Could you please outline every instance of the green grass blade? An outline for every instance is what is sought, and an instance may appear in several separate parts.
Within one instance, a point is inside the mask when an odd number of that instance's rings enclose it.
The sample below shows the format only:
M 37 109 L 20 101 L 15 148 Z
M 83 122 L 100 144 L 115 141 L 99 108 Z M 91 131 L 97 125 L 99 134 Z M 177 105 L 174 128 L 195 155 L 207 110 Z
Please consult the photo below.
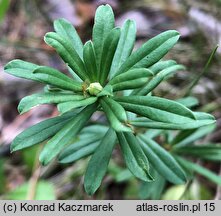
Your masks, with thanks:
M 186 93 L 183 95 L 186 96 L 190 95 L 190 94 L 192 90 L 197 84 L 202 76 L 204 76 L 208 71 L 210 65 L 214 57 L 219 46 L 218 44 L 213 50 L 209 57 L 209 58 L 204 68 L 200 74 L 196 77 L 188 88 Z

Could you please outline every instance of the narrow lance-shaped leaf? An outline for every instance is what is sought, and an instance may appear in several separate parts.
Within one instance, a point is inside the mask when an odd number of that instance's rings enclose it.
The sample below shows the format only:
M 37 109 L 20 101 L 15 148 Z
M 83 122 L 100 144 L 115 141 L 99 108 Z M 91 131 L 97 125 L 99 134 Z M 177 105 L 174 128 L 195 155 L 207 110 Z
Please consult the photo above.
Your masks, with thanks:
M 96 102 L 97 101 L 97 97 L 87 97 L 89 98 L 84 98 L 80 100 L 76 100 L 64 102 L 58 104 L 57 106 L 58 110 L 60 113 L 64 113 L 70 111 L 72 109 L 84 106 L 90 105 Z
M 64 62 L 68 64 L 71 69 L 84 81 L 84 80 L 88 79 L 87 75 L 86 74 L 85 67 L 83 62 L 76 51 L 75 50 L 72 46 L 69 40 L 66 40 L 66 38 L 54 32 L 50 32 L 46 34 L 44 38 L 45 42 L 50 46 L 54 48 L 63 60 Z
M 147 83 L 149 77 L 150 77 L 153 75 L 151 71 L 147 69 L 143 68 L 135 68 L 137 69 L 132 69 L 119 75 L 114 77 L 109 83 L 113 87 L 113 91 L 117 91 L 131 89 L 142 87 L 143 85 Z
M 201 166 L 196 163 L 194 163 L 183 158 L 177 156 L 175 157 L 176 159 L 181 165 L 183 167 L 190 171 L 193 171 L 200 174 L 213 182 L 221 186 L 221 177 L 207 169 Z
M 83 57 L 83 44 L 76 30 L 72 24 L 70 22 L 63 18 L 62 18 L 54 21 L 54 28 L 56 32 L 60 35 L 64 37 L 71 42 L 71 43 L 73 47 L 81 58 Z
M 75 161 L 92 154 L 100 143 L 101 136 L 97 136 L 97 134 L 94 135 L 80 136 L 78 140 L 72 144 L 71 144 L 66 148 L 63 150 L 59 156 L 59 162 L 62 163 L 66 163 L 75 162 Z
M 136 25 L 134 21 L 132 20 L 127 20 L 121 29 L 121 33 L 118 45 L 113 59 L 109 75 L 111 79 L 115 74 L 119 68 L 126 60 L 131 53 L 133 49 L 136 36 Z
M 138 95 L 146 95 L 150 93 L 153 90 L 164 80 L 170 75 L 177 71 L 177 70 L 181 70 L 185 68 L 184 66 L 180 65 L 174 65 L 172 66 L 167 68 L 161 71 L 155 76 L 141 89 L 137 91 L 135 91 L 131 94 Z
M 153 176 L 155 180 L 156 181 L 150 182 L 143 182 L 145 181 L 140 182 L 139 195 L 140 199 L 144 200 L 145 199 L 158 200 L 160 199 L 166 184 L 166 179 L 163 177 L 154 169 L 152 170 L 151 168 L 151 173 Z
M 109 33 L 114 27 L 115 23 L 114 16 L 112 9 L 109 5 L 102 5 L 98 7 L 96 11 L 94 24 L 93 29 L 92 40 L 94 44 L 95 54 L 96 52 L 96 57 L 98 65 L 98 69 L 100 69 L 101 55 L 103 49 L 104 41 Z
M 110 71 L 111 66 L 112 62 L 119 39 L 121 33 L 119 28 L 115 28 L 113 29 L 112 29 L 106 38 L 104 42 L 101 59 L 101 61 L 99 73 L 99 80 L 102 85 L 104 84 L 107 78 Z
M 154 121 L 146 118 L 136 118 L 129 122 L 132 125 L 138 127 L 156 129 L 161 129 L 180 130 L 186 130 L 193 129 L 208 125 L 216 123 L 215 122 L 215 120 L 213 119 L 195 120 L 189 121 L 189 119 L 187 123 L 178 123 L 180 122 L 174 123 L 168 123 L 158 121 Z
M 126 71 L 136 65 L 138 67 L 149 67 L 161 59 L 175 44 L 179 38 L 179 34 L 178 32 L 173 30 L 169 30 L 169 31 L 164 32 L 149 40 L 144 44 L 137 50 L 131 54 L 127 60 L 123 63 L 116 74 L 118 74 L 117 75 Z M 144 59 L 145 63 L 140 61 Z M 138 66 L 137 62 L 138 63 L 140 64 Z
M 131 131 L 131 129 L 125 125 L 127 121 L 127 116 L 125 111 L 122 106 L 113 100 L 113 99 L 105 97 L 103 97 L 100 99 L 100 103 L 103 109 L 112 128 L 113 128 L 117 131 L 127 131 L 127 132 Z
M 60 116 L 56 117 L 45 120 L 37 124 L 30 127 L 19 134 L 13 141 L 10 147 L 11 151 L 15 151 L 29 147 L 42 142 L 53 136 L 55 134 L 60 130 L 61 130 L 66 123 L 70 120 L 70 118 L 76 115 L 76 112 L 70 112 Z
M 85 98 L 83 95 L 77 95 L 65 93 L 53 93 L 47 92 L 49 93 L 41 93 L 35 94 L 28 96 L 24 97 L 20 102 L 18 106 L 18 111 L 22 114 L 28 111 L 34 107 L 39 105 L 42 104 L 56 104 L 69 101 L 76 101 L 81 100 Z
M 43 83 L 44 83 L 55 86 L 62 89 L 67 90 L 75 91 L 77 92 L 82 91 L 82 87 L 81 83 L 78 82 L 71 79 L 65 75 L 54 69 L 50 69 L 49 71 L 48 67 L 40 66 L 33 71 L 33 73 L 38 80 L 39 81 Z
M 152 176 L 150 175 L 149 170 L 149 163 L 147 158 L 140 146 L 137 139 L 136 138 L 132 133 L 118 132 L 117 135 L 119 142 L 123 155 L 125 162 L 128 168 L 134 176 L 144 181 L 150 182 L 154 180 Z
M 92 82 L 98 81 L 98 70 L 94 48 L 92 41 L 89 41 L 85 43 L 83 51 L 83 57 L 87 73 L 88 76 Z
M 113 89 L 113 91 L 119 91 L 124 90 L 135 89 L 140 88 L 146 84 L 148 80 L 148 78 L 137 78 L 139 79 L 130 80 L 132 81 L 127 81 L 120 83 L 112 85 Z
M 216 143 L 212 144 L 207 144 L 199 145 L 187 146 L 174 149 L 173 152 L 180 155 L 186 155 L 195 157 L 206 160 L 217 161 L 217 162 L 221 160 L 221 145 L 219 144 L 215 144 Z
M 27 79 L 29 80 L 38 81 L 38 80 L 33 73 L 34 70 L 39 67 L 38 65 L 28 62 L 21 60 L 17 59 L 9 62 L 9 63 L 5 65 L 4 70 L 7 73 L 17 77 Z
M 155 74 L 153 75 L 155 75 L 161 71 L 172 66 L 177 64 L 176 61 L 172 60 L 168 60 L 164 61 L 159 61 L 155 63 L 155 64 L 148 68 L 150 70 Z
M 193 112 L 184 106 L 174 101 L 162 98 L 150 96 L 123 96 L 119 97 L 114 97 L 114 99 L 118 102 L 127 110 L 148 118 L 152 120 L 161 122 L 179 124 L 191 122 L 195 119 Z
M 132 69 L 119 75 L 114 77 L 109 83 L 110 85 L 119 84 L 126 81 L 131 81 L 135 79 L 148 77 L 152 77 L 153 75 L 153 73 L 149 70 L 145 68 L 134 68 L 136 69 Z
M 190 108 L 197 106 L 199 103 L 198 99 L 195 97 L 189 96 L 187 97 L 181 98 L 176 100 L 177 102 L 182 104 L 187 107 Z
M 111 158 L 112 152 L 116 142 L 116 135 L 113 129 L 110 128 L 106 134 L 101 141 L 100 145 L 97 148 L 95 152 L 92 156 L 88 164 L 85 175 L 84 180 L 84 185 L 86 192 L 90 195 L 94 194 L 99 187 L 105 174 L 106 173 L 110 158 Z
M 175 137 L 171 143 L 173 146 L 174 144 L 174 148 L 185 147 L 183 146 L 191 145 L 195 142 L 194 141 L 198 140 L 203 137 L 212 132 L 215 128 L 215 124 L 214 124 L 193 130 L 185 130 L 178 133 L 176 137 Z
M 76 116 L 72 118 L 64 125 L 62 129 L 51 138 L 44 147 L 43 150 L 40 155 L 39 159 L 43 165 L 47 165 L 52 159 L 58 155 L 58 154 L 71 140 L 83 127 L 89 119 L 94 112 L 95 112 L 97 105 L 95 104 L 96 105 L 92 105 L 88 106 L 80 112 Z
M 158 144 L 154 141 L 145 137 L 146 136 L 140 135 L 139 134 L 140 145 L 141 145 L 144 152 L 148 158 L 153 167 L 165 178 L 169 181 L 175 184 L 181 184 L 185 183 L 186 179 L 185 173 L 176 161 L 171 154 L 164 149 Z

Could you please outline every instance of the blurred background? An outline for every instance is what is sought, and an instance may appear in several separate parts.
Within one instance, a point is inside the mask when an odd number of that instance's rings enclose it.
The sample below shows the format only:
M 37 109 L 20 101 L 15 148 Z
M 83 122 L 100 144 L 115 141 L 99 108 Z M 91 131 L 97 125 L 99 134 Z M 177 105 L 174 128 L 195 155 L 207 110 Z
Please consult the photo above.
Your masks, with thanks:
M 58 115 L 55 107 L 47 105 L 37 107 L 29 112 L 19 116 L 17 110 L 17 106 L 21 98 L 41 90 L 43 85 L 11 76 L 3 72 L 4 65 L 11 60 L 17 58 L 38 64 L 51 66 L 65 72 L 65 66 L 53 49 L 45 44 L 43 39 L 46 32 L 53 31 L 53 20 L 62 17 L 72 22 L 84 42 L 90 39 L 95 11 L 99 5 L 107 3 L 111 5 L 115 14 L 117 26 L 121 26 L 126 19 L 135 19 L 137 26 L 137 39 L 135 47 L 139 47 L 141 43 L 162 32 L 169 29 L 177 29 L 181 35 L 179 42 L 167 55 L 165 59 L 173 59 L 186 66 L 186 70 L 178 73 L 168 81 L 161 84 L 155 91 L 155 95 L 176 99 L 182 96 L 188 91 L 190 83 L 200 75 L 205 67 L 209 57 L 216 45 L 221 43 L 221 0 L 138 0 L 134 1 L 128 0 L 61 0 L 0 0 L 0 199 L 136 199 L 145 198 L 139 190 L 139 182 L 134 178 L 116 177 L 115 173 L 121 173 L 124 166 L 121 162 L 121 156 L 116 154 L 115 159 L 111 161 L 108 173 L 98 193 L 92 197 L 88 197 L 85 193 L 82 185 L 84 172 L 88 159 L 84 159 L 69 165 L 60 165 L 55 162 L 44 168 L 39 168 L 38 156 L 41 146 L 37 146 L 26 150 L 10 154 L 9 145 L 16 135 L 26 128 L 46 118 Z M 221 63 L 220 59 L 221 49 L 219 48 L 211 63 L 209 68 L 200 78 L 189 95 L 196 96 L 199 100 L 198 110 L 211 113 L 217 118 L 217 127 L 215 131 L 204 139 L 210 142 L 221 143 L 221 114 L 220 110 L 221 104 Z M 190 193 L 186 199 L 208 199 L 221 198 L 220 188 L 199 176 L 188 189 Z M 168 185 L 161 198 L 166 199 L 178 199 L 186 191 L 186 186 L 176 186 Z M 221 175 L 220 163 L 205 162 L 204 166 Z

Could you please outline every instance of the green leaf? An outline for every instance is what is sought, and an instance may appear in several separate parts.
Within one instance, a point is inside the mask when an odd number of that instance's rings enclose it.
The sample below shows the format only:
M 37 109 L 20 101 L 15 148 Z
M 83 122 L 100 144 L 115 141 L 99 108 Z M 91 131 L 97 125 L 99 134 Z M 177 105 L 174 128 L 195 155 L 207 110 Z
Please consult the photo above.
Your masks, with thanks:
M 176 160 L 185 168 L 188 170 L 190 170 L 200 174 L 216 184 L 221 186 L 221 177 L 207 169 L 195 163 L 189 161 L 183 158 L 176 156 Z
M 119 69 L 116 74 L 118 75 L 119 74 L 127 71 L 135 65 L 137 66 L 135 67 L 149 67 L 161 59 L 175 44 L 179 38 L 179 34 L 178 32 L 173 30 L 169 30 L 169 31 L 164 32 L 149 40 L 145 43 L 137 50 L 131 54 L 127 60 L 123 63 Z
M 123 90 L 136 89 L 141 87 L 147 83 L 148 79 L 149 78 L 137 78 L 139 79 L 130 80 L 132 81 L 127 81 L 120 83 L 112 85 L 113 89 L 113 91 L 119 91 Z
M 89 98 L 84 98 L 80 100 L 76 100 L 64 102 L 58 104 L 57 106 L 58 110 L 60 113 L 64 113 L 69 111 L 75 108 L 78 108 L 83 106 L 87 106 L 92 104 L 96 102 L 97 101 L 97 97 L 87 97 Z
M 155 180 L 156 181 L 150 182 L 146 182 L 142 181 L 139 190 L 139 195 L 140 199 L 145 200 L 143 199 L 159 200 L 162 194 L 163 190 L 165 187 L 165 182 L 166 184 L 165 178 L 164 178 L 155 171 L 157 170 L 154 170 L 150 173 L 152 173 Z
M 83 129 L 82 129 L 81 133 L 82 135 L 87 134 L 97 134 L 97 136 L 100 136 L 100 134 L 105 134 L 107 131 L 109 127 L 105 125 L 97 124 L 93 125 L 91 125 L 86 127 Z
M 70 22 L 63 18 L 62 18 L 54 21 L 54 28 L 57 33 L 61 36 L 62 36 L 71 42 L 72 46 L 76 51 L 81 58 L 83 57 L 83 45 L 81 40 L 76 30 L 72 24 Z
M 70 118 L 76 115 L 76 112 L 70 112 L 60 116 L 56 117 L 45 120 L 37 124 L 30 127 L 19 134 L 13 141 L 10 147 L 11 151 L 11 152 L 23 149 L 40 143 L 46 140 L 51 137 L 64 127 L 64 125 L 68 122 Z
M 94 48 L 95 50 L 98 67 L 98 69 L 100 69 L 101 55 L 101 54 L 103 50 L 104 42 L 106 38 L 109 33 L 114 27 L 115 23 L 114 16 L 112 9 L 109 5 L 102 5 L 98 7 L 96 11 L 94 24 L 93 29 L 92 40 L 94 44 Z
M 185 68 L 184 66 L 180 65 L 173 65 L 161 71 L 155 76 L 141 89 L 132 93 L 132 94 L 137 95 L 146 95 L 148 94 L 158 86 L 161 82 L 167 78 L 172 74 L 178 70 L 181 70 Z
M 162 98 L 151 96 L 123 96 L 119 97 L 114 97 L 114 99 L 118 102 L 127 110 L 148 118 L 154 121 L 177 124 L 185 124 L 189 122 L 193 122 L 193 120 L 195 117 L 192 111 L 187 108 L 181 104 L 178 103 L 174 101 Z
M 149 171 L 149 163 L 147 158 L 139 144 L 137 139 L 132 133 L 118 132 L 117 135 L 124 159 L 128 169 L 130 170 L 133 175 L 140 179 L 144 181 L 150 182 L 154 180 L 150 174 Z
M 150 77 L 153 76 L 153 73 L 149 70 L 145 68 L 135 68 L 114 77 L 109 83 L 110 85 L 119 84 L 126 81 L 131 81 L 135 79 L 142 78 Z
M 59 162 L 62 163 L 67 163 L 74 162 L 82 158 L 92 154 L 100 143 L 101 136 L 91 135 L 89 136 L 80 136 L 78 140 L 72 144 L 71 144 L 60 153 L 59 158 Z
M 98 70 L 97 65 L 95 52 L 94 47 L 92 41 L 89 41 L 85 43 L 83 51 L 83 57 L 87 73 L 87 74 L 90 79 L 90 81 L 94 82 L 98 81 Z
M 113 59 L 111 67 L 109 77 L 110 75 L 110 78 L 114 77 L 114 76 L 116 72 L 123 63 L 124 63 L 131 53 L 133 49 L 135 41 L 136 35 L 136 25 L 134 21 L 132 20 L 127 20 L 121 29 L 121 33 L 118 45 Z
M 208 160 L 216 161 L 220 161 L 221 159 L 221 145 L 215 144 L 204 144 L 202 145 L 188 146 L 177 148 L 173 151 L 174 153 L 184 155 L 192 156 L 203 159 Z
M 148 128 L 155 129 L 162 129 L 179 130 L 184 130 L 193 129 L 208 125 L 216 123 L 214 122 L 216 121 L 211 119 L 205 120 L 196 120 L 190 121 L 186 123 L 168 123 L 156 121 L 153 121 L 146 118 L 137 118 L 129 122 L 132 125 L 138 127 Z
M 7 73 L 17 77 L 31 80 L 38 81 L 38 80 L 32 72 L 38 67 L 39 67 L 38 65 L 24 61 L 18 59 L 10 61 L 8 64 L 5 65 L 4 70 Z
M 104 137 L 101 141 L 100 145 L 97 147 L 95 152 L 92 156 L 88 164 L 85 175 L 84 180 L 84 187 L 87 193 L 90 195 L 94 194 L 97 189 L 98 189 L 107 170 L 108 164 L 112 154 L 113 149 L 116 143 L 116 135 L 113 129 L 110 128 Z
M 175 184 L 184 184 L 186 180 L 186 177 L 184 172 L 180 166 L 169 152 L 168 152 L 153 140 L 149 139 L 142 135 L 139 135 L 140 144 L 142 147 L 144 152 L 153 166 L 159 173 L 160 174 L 170 182 L 174 183 Z
M 176 100 L 177 102 L 182 104 L 187 107 L 190 108 L 197 106 L 199 103 L 198 99 L 194 97 L 188 96 L 190 97 L 181 98 Z
M 55 192 L 55 188 L 50 182 L 41 180 L 39 181 L 38 181 L 36 185 L 36 189 L 35 193 L 34 200 L 54 200 L 56 199 Z M 20 186 L 16 188 L 7 194 L 6 195 L 6 199 L 9 200 L 26 200 L 27 198 L 27 196 L 31 186 L 30 183 L 25 183 Z
M 82 91 L 82 87 L 81 83 L 78 82 L 71 79 L 65 75 L 54 69 L 48 67 L 40 66 L 33 71 L 33 73 L 38 81 L 51 85 L 55 86 L 62 89 L 67 90 L 75 91 L 77 92 Z
M 126 131 L 128 132 L 132 130 L 124 124 L 128 123 L 127 122 L 127 116 L 125 111 L 121 105 L 113 100 L 113 99 L 107 97 L 103 97 L 100 99 L 100 103 L 103 109 L 112 128 L 117 131 Z
M 114 91 L 118 91 L 122 90 L 138 88 L 143 86 L 143 85 L 147 83 L 148 79 L 149 76 L 150 78 L 153 74 L 150 70 L 143 68 L 135 68 L 137 69 L 132 69 L 119 75 L 114 77 L 109 83 L 111 85 L 112 85 Z
M 56 104 L 69 101 L 76 101 L 81 100 L 85 98 L 83 95 L 78 95 L 63 93 L 53 93 L 47 92 L 49 93 L 41 93 L 35 94 L 28 96 L 24 97 L 20 102 L 18 106 L 18 111 L 22 114 L 28 111 L 34 107 L 39 105 L 42 104 Z
M 20 60 L 14 60 L 10 62 L 5 66 L 5 72 L 15 76 L 21 78 L 32 80 L 45 83 L 48 84 L 54 85 L 54 86 L 68 90 L 75 91 L 82 91 L 81 83 L 75 81 L 55 69 L 49 67 L 43 66 L 41 66 Z
M 194 112 L 194 115 L 197 120 L 215 120 L 214 116 L 211 115 L 211 114 L 203 112 Z
M 215 124 L 211 124 L 213 125 L 209 125 L 199 128 L 200 129 L 189 130 L 185 130 L 178 133 L 171 143 L 173 146 L 174 144 L 174 148 L 178 148 L 183 147 L 188 145 L 192 145 L 195 141 L 207 135 L 212 132 L 215 128 Z
M 2 21 L 4 17 L 7 12 L 7 10 L 8 10 L 10 5 L 10 1 L 8 0 L 1 0 L 0 3 L 0 23 Z
M 155 75 L 159 73 L 159 72 L 165 69 L 175 65 L 177 64 L 176 61 L 172 60 L 169 60 L 163 61 L 162 60 L 157 62 L 156 63 L 147 69 L 151 70 L 154 74 Z
M 104 42 L 101 58 L 100 68 L 99 73 L 99 80 L 102 85 L 104 84 L 107 78 L 110 71 L 111 66 L 112 62 L 117 46 L 120 36 L 121 31 L 120 30 L 119 28 L 113 28 L 107 36 Z
M 100 93 L 97 94 L 97 97 L 108 96 L 113 96 L 113 90 L 112 86 L 108 84 L 108 85 L 105 86 Z
M 72 46 L 71 42 L 64 37 L 54 32 L 50 32 L 46 34 L 44 38 L 45 42 L 50 46 L 54 48 L 63 60 L 82 80 L 84 80 L 88 79 L 83 61 L 81 59 L 76 51 Z
M 67 122 L 60 131 L 55 134 L 47 143 L 44 147 L 43 150 L 40 155 L 39 159 L 43 165 L 46 165 L 70 142 L 72 138 L 76 136 L 78 132 L 82 129 L 93 113 L 95 112 L 97 105 L 92 105 L 88 106 Z
M 96 124 L 84 128 L 80 133 L 79 137 L 75 141 L 62 151 L 59 155 L 59 162 L 62 163 L 67 163 L 74 162 L 82 158 L 92 154 L 96 149 L 100 143 L 100 141 L 104 136 L 106 133 L 108 129 L 108 127 L 101 125 Z

